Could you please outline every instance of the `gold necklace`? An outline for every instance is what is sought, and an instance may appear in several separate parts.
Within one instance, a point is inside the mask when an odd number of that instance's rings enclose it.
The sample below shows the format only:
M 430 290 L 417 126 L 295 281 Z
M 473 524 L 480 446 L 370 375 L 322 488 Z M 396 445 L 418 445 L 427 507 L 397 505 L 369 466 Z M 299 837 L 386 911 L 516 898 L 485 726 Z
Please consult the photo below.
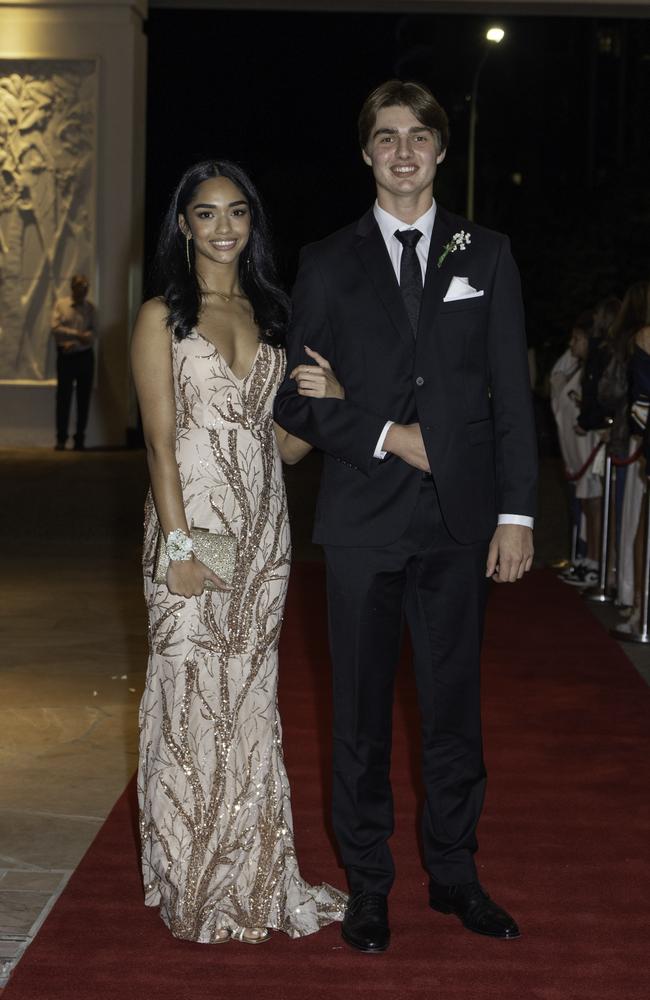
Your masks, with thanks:
M 215 294 L 225 302 L 230 303 L 233 298 L 245 298 L 241 294 L 235 293 L 229 296 L 222 292 L 213 289 L 213 294 Z

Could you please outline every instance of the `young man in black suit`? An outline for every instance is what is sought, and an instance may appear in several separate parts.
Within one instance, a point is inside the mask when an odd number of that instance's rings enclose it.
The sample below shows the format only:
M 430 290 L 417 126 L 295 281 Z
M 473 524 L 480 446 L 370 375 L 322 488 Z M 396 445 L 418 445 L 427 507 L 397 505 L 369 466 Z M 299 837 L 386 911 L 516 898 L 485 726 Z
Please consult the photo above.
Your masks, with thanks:
M 288 347 L 288 373 L 276 401 L 276 421 L 326 454 L 313 538 L 325 548 L 334 697 L 334 826 L 352 893 L 342 932 L 347 943 L 365 952 L 385 951 L 390 941 L 387 899 L 395 874 L 388 842 L 394 827 L 389 775 L 394 671 L 398 661 L 404 619 L 410 629 L 422 722 L 423 775 L 426 797 L 423 818 L 424 859 L 430 876 L 430 907 L 457 915 L 468 929 L 501 939 L 519 936 L 517 924 L 479 885 L 473 858 L 486 778 L 481 745 L 479 661 L 488 580 L 513 583 L 531 568 L 536 482 L 536 446 L 530 395 L 520 283 L 507 238 L 447 212 L 433 200 L 433 181 L 448 144 L 448 118 L 431 93 L 419 84 L 389 81 L 371 93 L 360 114 L 359 131 L 363 159 L 373 172 L 378 200 L 360 221 L 303 250 L 294 293 L 294 312 Z M 345 400 L 312 398 L 306 345 L 327 358 L 345 388 Z

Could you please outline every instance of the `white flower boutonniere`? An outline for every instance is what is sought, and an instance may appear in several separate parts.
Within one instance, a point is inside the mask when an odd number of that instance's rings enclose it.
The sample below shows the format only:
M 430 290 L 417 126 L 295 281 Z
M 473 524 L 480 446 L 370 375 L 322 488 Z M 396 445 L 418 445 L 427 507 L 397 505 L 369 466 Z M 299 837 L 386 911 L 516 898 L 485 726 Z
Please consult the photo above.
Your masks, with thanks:
M 443 250 L 437 261 L 438 269 L 442 266 L 448 254 L 456 252 L 458 250 L 464 251 L 471 242 L 471 235 L 463 230 L 459 232 L 455 233 L 449 241 L 443 248 Z

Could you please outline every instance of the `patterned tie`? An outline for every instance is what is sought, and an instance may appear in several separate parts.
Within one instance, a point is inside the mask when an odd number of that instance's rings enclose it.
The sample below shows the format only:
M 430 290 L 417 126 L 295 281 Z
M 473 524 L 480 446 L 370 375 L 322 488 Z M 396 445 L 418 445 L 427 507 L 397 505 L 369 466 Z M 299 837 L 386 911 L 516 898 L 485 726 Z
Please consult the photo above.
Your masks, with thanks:
M 417 332 L 418 321 L 423 288 L 422 271 L 416 249 L 417 244 L 423 234 L 416 229 L 401 231 L 395 231 L 394 235 L 403 246 L 400 267 L 400 289 L 414 334 Z

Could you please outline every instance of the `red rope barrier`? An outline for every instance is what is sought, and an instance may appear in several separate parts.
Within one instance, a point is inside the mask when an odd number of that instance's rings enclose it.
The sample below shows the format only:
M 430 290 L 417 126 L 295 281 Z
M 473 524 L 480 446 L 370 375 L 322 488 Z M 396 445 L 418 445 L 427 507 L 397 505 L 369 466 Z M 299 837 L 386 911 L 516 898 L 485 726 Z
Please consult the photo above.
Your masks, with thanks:
M 574 482 L 578 480 L 585 474 L 600 450 L 606 443 L 602 441 L 594 447 L 594 448 L 583 465 L 577 473 L 571 475 L 565 468 L 565 473 L 566 477 L 569 482 Z M 612 455 L 612 464 L 617 467 L 624 467 L 632 464 L 638 460 L 642 454 L 644 445 L 640 445 L 634 453 L 626 458 L 620 458 Z
M 612 464 L 617 467 L 623 467 L 632 464 L 638 460 L 642 453 L 643 449 L 641 444 L 636 451 L 632 455 L 627 458 L 618 458 L 612 455 Z
M 565 469 L 565 473 L 566 477 L 569 482 L 574 482 L 580 479 L 586 472 L 594 460 L 597 454 L 604 445 L 605 442 L 600 441 L 594 448 L 583 465 L 577 473 L 573 474 L 569 473 L 569 471 Z

